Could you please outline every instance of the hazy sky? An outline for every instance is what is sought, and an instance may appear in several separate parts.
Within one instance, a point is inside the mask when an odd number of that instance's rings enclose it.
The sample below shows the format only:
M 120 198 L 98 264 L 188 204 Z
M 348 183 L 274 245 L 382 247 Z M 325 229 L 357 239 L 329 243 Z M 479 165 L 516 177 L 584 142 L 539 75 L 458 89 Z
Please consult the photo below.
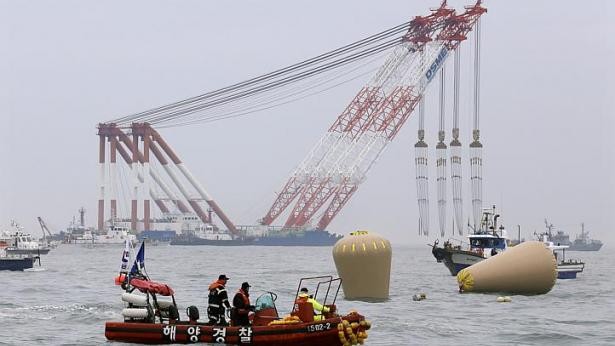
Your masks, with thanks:
M 42 216 L 56 231 L 66 226 L 81 205 L 88 209 L 88 223 L 94 225 L 97 194 L 97 123 L 206 92 L 325 52 L 406 21 L 438 5 L 438 1 L 75 1 L 0 1 L 0 115 L 1 119 L 0 224 L 5 226 L 14 218 L 38 235 L 37 216 Z M 483 21 L 481 133 L 484 146 L 484 204 L 497 204 L 509 229 L 520 225 L 525 236 L 543 228 L 544 218 L 575 235 L 583 221 L 596 238 L 615 242 L 615 146 L 611 137 L 615 128 L 613 66 L 615 55 L 615 6 L 609 1 L 527 1 L 486 1 L 489 12 Z M 202 125 L 160 130 L 235 223 L 253 223 L 265 214 L 285 180 L 369 77 L 363 78 L 322 95 L 251 116 Z M 436 234 L 435 179 L 431 181 L 432 216 L 431 239 L 419 237 L 413 156 L 417 122 L 413 115 L 370 173 L 368 179 L 328 229 L 343 234 L 359 228 L 373 230 L 396 242 L 421 244 L 433 240 Z M 427 135 L 433 148 L 437 137 L 437 109 L 428 109 Z M 469 107 L 465 98 L 462 109 L 462 144 L 469 144 Z M 460 9 L 466 2 L 450 0 L 449 5 Z

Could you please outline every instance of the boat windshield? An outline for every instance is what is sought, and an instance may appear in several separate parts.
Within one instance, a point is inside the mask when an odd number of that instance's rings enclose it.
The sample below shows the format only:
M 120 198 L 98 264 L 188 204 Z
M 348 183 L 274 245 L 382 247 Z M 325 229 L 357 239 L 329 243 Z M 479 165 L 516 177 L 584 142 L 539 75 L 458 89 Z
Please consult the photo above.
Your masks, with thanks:
M 504 249 L 505 247 L 505 239 L 503 238 L 470 238 L 470 241 L 471 247 L 476 248 L 489 248 Z
M 256 301 L 255 306 L 255 311 L 258 311 L 266 309 L 275 308 L 275 306 L 274 299 L 271 293 L 265 293 L 259 297 Z

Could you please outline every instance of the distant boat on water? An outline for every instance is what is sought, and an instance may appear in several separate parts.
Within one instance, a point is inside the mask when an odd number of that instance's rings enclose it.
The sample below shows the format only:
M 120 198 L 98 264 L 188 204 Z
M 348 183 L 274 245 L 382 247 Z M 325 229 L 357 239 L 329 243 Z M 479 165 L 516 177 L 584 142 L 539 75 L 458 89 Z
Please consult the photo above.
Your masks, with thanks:
M 551 241 L 548 240 L 548 235 L 545 233 L 541 234 L 542 238 L 538 241 L 542 241 L 548 249 L 552 251 L 556 260 L 557 264 L 557 279 L 575 279 L 577 276 L 577 274 L 583 272 L 585 266 L 584 262 L 578 259 L 566 259 L 566 251 L 571 248 L 567 245 L 556 245 Z
M 600 240 L 590 239 L 589 236 L 589 232 L 585 232 L 584 223 L 581 224 L 581 234 L 577 236 L 573 243 L 572 241 L 571 243 L 569 235 L 564 232 L 560 230 L 555 231 L 553 224 L 550 224 L 545 218 L 546 231 L 544 235 L 548 236 L 548 241 L 550 241 L 557 245 L 568 246 L 568 251 L 599 251 L 603 244 Z
M 38 261 L 40 266 L 40 256 L 18 255 L 8 255 L 5 249 L 0 249 L 0 271 L 4 270 L 13 271 L 24 271 L 22 270 L 33 268 L 34 264 Z
M 253 232 L 239 228 L 243 236 L 233 236 L 226 231 L 220 231 L 213 229 L 203 229 L 199 231 L 183 234 L 176 237 L 169 243 L 172 245 L 202 245 L 225 246 L 243 246 L 247 245 L 260 246 L 333 246 L 342 236 L 322 230 L 287 230 L 270 228 L 265 231 Z
M 600 240 L 590 239 L 589 236 L 589 232 L 586 232 L 584 228 L 584 223 L 581 223 L 581 234 L 577 236 L 572 244 L 569 249 L 571 251 L 598 251 L 604 245 Z
M 17 223 L 14 220 L 11 225 L 15 230 L 11 232 L 3 231 L 0 235 L 0 246 L 7 255 L 30 255 L 30 256 L 47 254 L 50 250 L 50 248 L 42 245 L 28 233 L 23 232 L 23 228 Z

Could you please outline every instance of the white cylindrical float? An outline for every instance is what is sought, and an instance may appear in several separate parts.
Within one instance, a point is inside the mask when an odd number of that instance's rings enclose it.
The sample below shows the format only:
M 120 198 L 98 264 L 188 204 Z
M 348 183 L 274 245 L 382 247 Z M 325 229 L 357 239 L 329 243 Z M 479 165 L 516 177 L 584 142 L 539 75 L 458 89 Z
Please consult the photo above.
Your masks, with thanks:
M 553 254 L 543 243 L 535 241 L 524 242 L 505 251 L 473 265 L 460 271 L 457 276 L 460 292 L 502 292 L 520 294 L 544 294 L 550 291 L 554 285 L 557 278 L 557 264 Z
M 355 231 L 341 239 L 336 243 L 333 249 L 333 256 L 337 271 L 341 279 L 345 298 L 350 299 L 375 299 L 379 300 L 388 299 L 392 253 L 390 242 L 377 233 L 366 231 Z
M 143 295 L 140 295 L 132 293 L 124 292 L 126 293 L 122 293 L 121 299 L 125 302 L 129 303 L 135 306 L 148 306 L 147 297 Z
M 149 314 L 147 309 L 133 308 L 125 308 L 122 310 L 122 314 L 124 317 L 131 318 L 139 318 L 143 319 L 148 317 Z

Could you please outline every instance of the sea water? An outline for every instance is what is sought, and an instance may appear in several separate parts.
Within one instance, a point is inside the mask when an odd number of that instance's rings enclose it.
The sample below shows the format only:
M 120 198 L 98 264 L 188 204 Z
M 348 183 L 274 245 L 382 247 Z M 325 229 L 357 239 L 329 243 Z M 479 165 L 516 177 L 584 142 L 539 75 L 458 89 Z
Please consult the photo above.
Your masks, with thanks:
M 366 343 L 370 345 L 615 345 L 615 256 L 606 245 L 600 252 L 567 252 L 567 258 L 580 258 L 586 262 L 585 271 L 573 280 L 559 280 L 549 294 L 534 296 L 512 296 L 512 303 L 496 303 L 497 294 L 459 294 L 455 279 L 442 264 L 436 262 L 427 246 L 415 247 L 394 246 L 389 301 L 376 303 L 344 300 L 342 291 L 336 303 L 340 312 L 355 310 L 367 317 L 373 325 Z M 80 245 L 62 245 L 42 258 L 42 269 L 26 272 L 0 272 L 0 345 L 92 345 L 108 343 L 104 336 L 105 321 L 121 321 L 121 289 L 114 285 L 114 278 L 118 273 L 123 245 L 96 247 Z M 184 316 L 186 306 L 197 305 L 204 319 L 208 285 L 222 273 L 230 277 L 227 287 L 231 298 L 243 281 L 250 281 L 252 301 L 265 291 L 278 293 L 277 307 L 281 314 L 288 314 L 301 277 L 336 274 L 330 247 L 246 247 L 178 246 L 160 245 L 146 247 L 146 269 L 151 279 L 167 283 L 174 288 L 180 312 Z M 426 292 L 427 300 L 413 301 L 412 295 Z

